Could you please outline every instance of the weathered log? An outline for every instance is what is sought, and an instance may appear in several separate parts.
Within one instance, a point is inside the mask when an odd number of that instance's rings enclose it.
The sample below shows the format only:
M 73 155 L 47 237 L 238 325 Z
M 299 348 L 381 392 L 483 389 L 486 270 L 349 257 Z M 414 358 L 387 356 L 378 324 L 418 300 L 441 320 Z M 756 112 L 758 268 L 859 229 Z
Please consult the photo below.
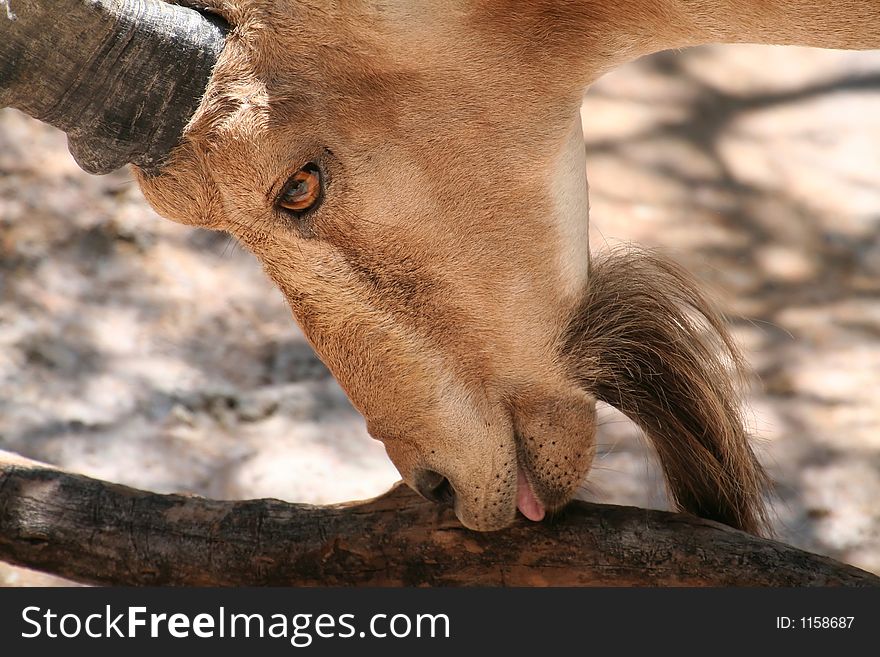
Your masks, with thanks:
M 676 585 L 699 586 L 878 586 L 880 578 L 857 568 L 685 514 L 578 502 L 539 525 L 522 520 L 503 532 L 479 533 L 462 528 L 451 511 L 425 501 L 401 484 L 374 500 L 334 506 L 291 504 L 275 500 L 219 501 L 190 496 L 155 494 L 72 474 L 0 451 L 0 559 L 88 583 L 128 585 L 316 585 L 659 586 Z

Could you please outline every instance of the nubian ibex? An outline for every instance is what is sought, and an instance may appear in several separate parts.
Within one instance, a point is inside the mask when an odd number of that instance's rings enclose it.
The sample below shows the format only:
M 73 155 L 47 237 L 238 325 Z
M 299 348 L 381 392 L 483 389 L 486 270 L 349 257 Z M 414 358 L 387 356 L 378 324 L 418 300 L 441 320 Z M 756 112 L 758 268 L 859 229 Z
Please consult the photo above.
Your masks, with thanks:
M 649 52 L 713 42 L 749 42 L 857 49 L 880 48 L 880 1 L 871 0 L 270 0 L 8 0 L 0 17 L 0 101 L 66 130 L 72 152 L 84 169 L 99 174 L 130 163 L 146 198 L 159 213 L 177 222 L 228 231 L 251 250 L 283 292 L 306 336 L 341 384 L 408 484 L 429 498 L 453 503 L 460 522 L 479 531 L 505 527 L 519 510 L 534 521 L 567 503 L 587 474 L 595 454 L 596 400 L 616 406 L 641 426 L 656 448 L 678 507 L 756 533 L 764 526 L 763 475 L 740 419 L 734 374 L 740 360 L 721 319 L 684 271 L 659 257 L 633 250 L 590 259 L 584 149 L 579 112 L 584 90 L 604 72 Z

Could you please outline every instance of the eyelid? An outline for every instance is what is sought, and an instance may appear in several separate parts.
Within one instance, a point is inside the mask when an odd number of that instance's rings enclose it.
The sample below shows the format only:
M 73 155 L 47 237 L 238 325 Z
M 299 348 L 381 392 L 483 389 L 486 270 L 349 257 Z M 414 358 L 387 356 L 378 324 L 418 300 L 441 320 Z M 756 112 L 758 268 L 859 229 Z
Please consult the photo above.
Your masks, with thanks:
M 318 168 L 321 180 L 321 195 L 320 202 L 314 210 L 319 210 L 327 200 L 330 189 L 336 185 L 334 181 L 339 171 L 339 163 L 334 151 L 324 145 L 306 150 L 299 151 L 299 154 L 287 160 L 289 165 L 298 164 L 286 169 L 286 173 L 276 178 L 266 190 L 265 201 L 266 206 L 277 215 L 290 216 L 290 212 L 279 207 L 278 201 L 285 192 L 292 177 L 305 166 L 311 164 Z
M 301 167 L 288 176 L 284 181 L 283 185 L 280 190 L 275 196 L 273 205 L 277 211 L 286 214 L 301 217 L 316 211 L 322 204 L 325 192 L 325 176 L 322 168 L 317 162 L 311 161 Z M 316 176 L 318 188 L 316 198 L 308 207 L 301 210 L 295 210 L 291 208 L 284 207 L 283 202 L 286 195 L 298 184 L 303 183 L 295 179 L 303 172 Z

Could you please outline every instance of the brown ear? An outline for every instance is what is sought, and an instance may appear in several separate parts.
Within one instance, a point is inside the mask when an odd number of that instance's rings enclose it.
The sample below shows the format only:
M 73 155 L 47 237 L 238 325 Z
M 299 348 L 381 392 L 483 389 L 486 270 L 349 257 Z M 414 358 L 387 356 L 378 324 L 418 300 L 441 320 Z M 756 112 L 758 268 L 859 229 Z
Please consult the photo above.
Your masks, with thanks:
M 727 331 L 723 319 L 699 290 L 695 281 L 679 266 L 653 252 L 629 249 L 612 251 L 596 258 L 591 265 L 588 293 L 573 319 L 566 336 L 566 354 L 580 383 L 592 394 L 622 411 L 643 429 L 659 455 L 671 496 L 681 509 L 758 535 L 767 529 L 767 514 L 762 494 L 767 478 L 752 450 L 740 413 L 737 375 L 741 372 L 742 358 Z

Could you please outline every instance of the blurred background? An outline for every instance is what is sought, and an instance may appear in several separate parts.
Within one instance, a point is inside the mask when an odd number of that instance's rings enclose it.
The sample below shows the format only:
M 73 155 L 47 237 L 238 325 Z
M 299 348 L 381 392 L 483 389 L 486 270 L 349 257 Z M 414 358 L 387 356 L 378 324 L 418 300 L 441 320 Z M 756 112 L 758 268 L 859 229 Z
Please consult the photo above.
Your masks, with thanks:
M 729 45 L 659 54 L 621 68 L 598 82 L 586 96 L 582 112 L 591 192 L 592 249 L 629 241 L 665 248 L 708 284 L 728 313 L 754 373 L 746 414 L 772 478 L 776 536 L 784 541 L 880 573 L 880 54 Z M 225 234 L 186 228 L 161 219 L 147 206 L 127 171 L 94 178 L 81 172 L 67 153 L 64 135 L 9 109 L 0 111 L 0 448 L 96 477 L 160 492 L 187 492 L 224 499 L 265 497 L 324 504 L 378 495 L 397 479 L 396 471 L 295 326 L 279 292 L 272 287 L 253 258 Z M 597 501 L 667 508 L 662 478 L 633 426 L 612 409 L 601 407 L 601 448 L 583 497 Z M 66 584 L 63 580 L 0 564 L 0 586 Z

